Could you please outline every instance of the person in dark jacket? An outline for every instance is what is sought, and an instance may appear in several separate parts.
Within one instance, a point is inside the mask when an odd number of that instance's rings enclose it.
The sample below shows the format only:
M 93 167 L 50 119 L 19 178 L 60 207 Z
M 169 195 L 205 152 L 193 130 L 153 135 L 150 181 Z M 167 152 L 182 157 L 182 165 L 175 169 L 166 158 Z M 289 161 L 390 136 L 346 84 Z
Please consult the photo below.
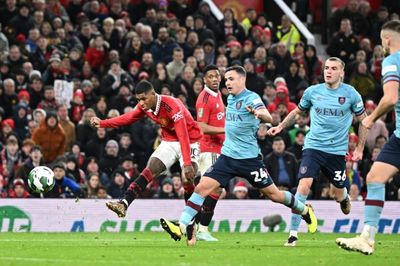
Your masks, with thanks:
M 45 194 L 46 199 L 47 198 L 63 198 L 82 197 L 83 194 L 81 189 L 79 185 L 73 180 L 66 176 L 66 168 L 64 164 L 65 163 L 59 162 L 52 167 L 52 169 L 54 173 L 55 180 L 55 184 L 52 190 Z
M 272 147 L 273 151 L 269 154 L 268 154 L 264 160 L 266 167 L 272 178 L 275 184 L 281 189 L 290 190 L 296 187 L 297 183 L 297 175 L 298 167 L 297 162 L 295 157 L 292 153 L 285 151 L 285 144 L 284 140 L 280 137 L 275 137 L 273 141 Z
M 113 198 L 121 198 L 123 197 L 125 192 L 128 187 L 128 181 L 123 170 L 124 169 L 119 168 L 114 171 L 112 175 L 112 179 L 111 183 L 108 188 L 108 194 Z

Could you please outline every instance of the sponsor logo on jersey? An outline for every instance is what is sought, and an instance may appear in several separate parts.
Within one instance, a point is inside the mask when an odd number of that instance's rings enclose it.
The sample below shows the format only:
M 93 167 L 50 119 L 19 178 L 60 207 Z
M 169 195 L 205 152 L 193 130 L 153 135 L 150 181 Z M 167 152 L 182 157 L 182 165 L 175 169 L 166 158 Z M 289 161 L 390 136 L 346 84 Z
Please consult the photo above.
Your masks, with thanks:
M 224 112 L 219 112 L 217 115 L 217 120 L 222 120 L 224 117 Z
M 180 111 L 176 113 L 172 116 L 173 121 L 176 122 L 183 118 L 184 117 L 182 113 L 182 111 Z
M 197 114 L 199 118 L 202 118 L 204 110 L 203 108 L 199 108 L 198 113 L 199 114 Z

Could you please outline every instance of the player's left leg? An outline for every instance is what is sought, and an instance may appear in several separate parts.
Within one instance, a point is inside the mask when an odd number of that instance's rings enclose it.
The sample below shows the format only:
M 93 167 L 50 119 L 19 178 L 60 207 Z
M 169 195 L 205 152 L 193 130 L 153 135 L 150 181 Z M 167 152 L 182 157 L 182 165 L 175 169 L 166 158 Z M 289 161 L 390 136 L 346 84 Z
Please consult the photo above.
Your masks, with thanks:
M 359 237 L 346 239 L 347 238 L 340 238 L 336 239 L 336 243 L 340 246 L 346 249 L 360 252 L 367 255 L 373 254 L 375 246 L 375 239 L 381 214 L 383 209 L 385 197 L 385 183 L 397 173 L 399 172 L 400 166 L 400 139 L 393 134 L 387 143 L 386 143 L 367 175 L 367 196 L 365 201 L 364 218 L 364 226 L 361 234 Z
M 335 200 L 340 204 L 341 211 L 346 215 L 350 213 L 351 209 L 351 201 L 347 191 L 347 189 L 346 187 L 342 188 L 338 188 L 333 185 L 332 189 L 335 196 Z
M 191 161 L 192 165 L 194 169 L 195 173 L 197 173 L 199 168 L 199 158 L 200 154 L 199 143 L 195 142 L 197 143 L 190 143 Z M 184 198 L 186 203 L 188 199 L 189 199 L 193 192 L 195 187 L 194 182 L 194 180 L 190 180 L 187 178 L 182 170 L 181 177 L 182 177 L 182 183 L 184 190 Z M 183 170 L 183 166 L 184 164 L 183 159 L 180 147 L 180 144 L 179 146 L 179 150 L 177 151 L 179 160 L 181 167 Z
M 296 212 L 299 213 L 306 222 L 310 233 L 315 233 L 317 229 L 317 220 L 314 213 L 312 208 L 310 204 L 305 205 L 300 201 L 295 198 L 290 192 L 286 191 L 281 191 L 277 188 L 275 184 L 272 184 L 260 190 L 264 195 L 273 201 L 284 205 Z
M 201 211 L 196 218 L 196 222 L 198 225 L 198 229 L 196 235 L 196 239 L 200 241 L 218 241 L 218 239 L 212 236 L 208 229 L 210 223 L 214 214 L 214 210 L 220 196 L 222 192 L 222 188 L 218 188 L 213 192 L 208 196 L 207 196 L 203 204 Z M 207 171 L 216 161 L 220 154 L 209 152 L 204 152 L 200 154 L 199 163 L 199 171 L 202 176 Z
M 340 238 L 336 239 L 336 243 L 344 249 L 361 252 L 366 255 L 371 255 L 374 251 L 375 245 L 375 237 L 378 229 L 378 225 L 384 204 L 385 196 L 385 183 L 399 171 L 399 169 L 393 165 L 381 162 L 375 162 L 367 176 L 367 187 L 368 193 L 365 201 L 364 216 L 364 226 L 360 236 L 353 238 Z

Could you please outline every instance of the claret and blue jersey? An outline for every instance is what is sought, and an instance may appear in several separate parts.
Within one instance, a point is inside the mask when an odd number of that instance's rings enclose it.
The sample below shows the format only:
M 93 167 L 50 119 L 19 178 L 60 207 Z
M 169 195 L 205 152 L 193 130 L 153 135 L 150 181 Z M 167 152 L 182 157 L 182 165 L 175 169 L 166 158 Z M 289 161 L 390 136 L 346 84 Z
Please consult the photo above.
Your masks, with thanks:
M 335 89 L 331 89 L 324 83 L 310 86 L 305 92 L 298 106 L 300 110 L 310 110 L 311 125 L 310 130 L 306 137 L 304 149 L 310 148 L 322 151 L 327 153 L 339 155 L 345 155 L 348 149 L 348 132 L 352 122 L 353 117 L 353 113 L 358 116 L 364 112 L 364 105 L 361 97 L 354 87 L 344 83 L 340 83 L 339 87 Z
M 252 114 L 247 111 L 246 106 L 250 106 L 255 109 L 266 108 L 259 96 L 255 93 L 245 88 L 239 95 L 228 95 L 228 103 L 226 111 L 225 134 L 225 141 L 222 148 L 222 154 L 235 159 L 246 159 L 259 157 L 259 147 L 256 138 L 256 134 L 259 127 L 260 120 L 258 119 Z
M 385 84 L 387 82 L 392 81 L 396 81 L 400 83 L 400 51 L 397 51 L 397 52 L 390 55 L 383 60 L 382 65 L 382 84 Z M 396 128 L 394 132 L 395 136 L 400 139 L 400 94 L 399 92 L 397 104 L 395 105 L 396 121 Z

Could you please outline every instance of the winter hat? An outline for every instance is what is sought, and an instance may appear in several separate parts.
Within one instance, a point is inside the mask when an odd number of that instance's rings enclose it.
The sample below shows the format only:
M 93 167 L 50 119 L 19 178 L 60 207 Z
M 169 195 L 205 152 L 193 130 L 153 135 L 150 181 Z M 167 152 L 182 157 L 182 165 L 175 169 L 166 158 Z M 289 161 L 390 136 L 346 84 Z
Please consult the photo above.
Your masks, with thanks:
M 29 92 L 25 90 L 21 90 L 18 94 L 18 96 L 17 96 L 19 101 L 24 98 L 28 101 L 30 100 L 30 96 Z
M 41 75 L 40 71 L 36 70 L 32 70 L 29 75 L 29 79 L 31 80 L 35 77 L 37 77 L 41 79 Z
M 129 64 L 129 70 L 133 65 L 136 66 L 137 70 L 138 68 L 139 70 L 141 65 L 140 62 L 135 60 L 133 61 Z
M 233 190 L 233 193 L 240 191 L 246 192 L 247 194 L 248 190 L 248 189 L 246 185 L 243 181 L 240 181 L 236 183 Z
M 3 127 L 7 125 L 8 126 L 10 126 L 14 131 L 15 127 L 15 123 L 13 119 L 9 118 L 4 120 L 3 120 L 1 124 L 2 126 Z
M 49 61 L 51 64 L 54 60 L 55 61 L 61 62 L 61 59 L 59 55 L 57 54 L 52 54 Z
M 242 48 L 242 46 L 240 42 L 233 40 L 232 40 L 228 42 L 227 47 L 230 48 L 234 47 L 235 46 L 241 48 Z
M 114 140 L 110 139 L 112 140 L 107 141 L 106 146 L 106 148 L 109 147 L 113 146 L 117 148 L 118 149 L 119 147 L 118 142 Z
M 285 93 L 283 94 L 288 95 L 288 89 L 285 85 L 281 84 L 277 86 L 276 91 L 278 93 Z
M 86 80 L 82 81 L 81 85 L 81 89 L 83 89 L 85 87 L 89 87 L 93 88 L 93 83 L 89 80 Z
M 84 96 L 84 92 L 83 94 L 82 90 L 78 89 L 73 93 L 73 98 L 77 97 L 81 98 L 82 102 L 83 101 L 85 97 Z
M 173 180 L 171 178 L 167 177 L 165 178 L 164 178 L 161 184 L 162 187 L 164 184 L 169 184 L 173 186 Z
M 365 103 L 365 109 L 367 109 L 367 108 L 375 110 L 376 106 L 376 104 L 371 100 L 367 100 Z
M 13 188 L 14 188 L 18 185 L 19 185 L 25 188 L 25 183 L 23 179 L 19 178 L 18 178 L 14 180 L 13 183 Z

